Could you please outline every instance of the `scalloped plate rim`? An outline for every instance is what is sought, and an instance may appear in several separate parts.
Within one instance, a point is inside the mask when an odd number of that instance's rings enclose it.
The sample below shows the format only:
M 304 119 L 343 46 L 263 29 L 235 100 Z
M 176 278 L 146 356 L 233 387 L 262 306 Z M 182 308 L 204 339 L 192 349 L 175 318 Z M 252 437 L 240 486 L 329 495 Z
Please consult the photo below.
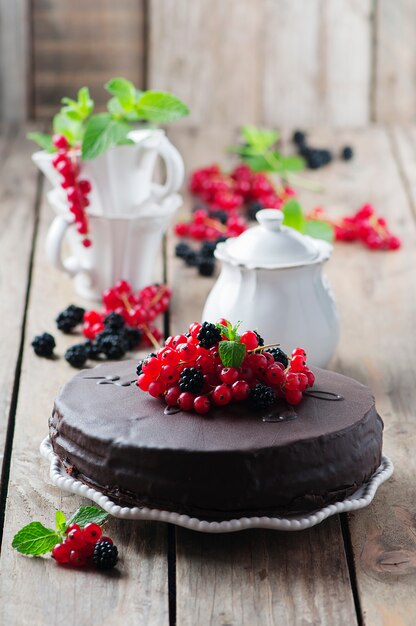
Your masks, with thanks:
M 288 531 L 295 531 L 310 528 L 320 523 L 329 517 L 336 514 L 358 510 L 367 506 L 371 503 L 380 485 L 390 478 L 393 473 L 394 467 L 389 457 L 383 455 L 381 464 L 369 481 L 362 486 L 353 494 L 342 501 L 328 505 L 314 512 L 297 516 L 277 517 L 264 516 L 260 517 L 247 517 L 219 522 L 203 520 L 183 514 L 144 507 L 123 507 L 113 502 L 109 497 L 66 474 L 65 470 L 59 458 L 53 451 L 49 436 L 40 443 L 40 451 L 43 457 L 50 461 L 50 478 L 53 484 L 61 489 L 86 498 L 90 499 L 111 515 L 120 519 L 162 521 L 199 532 L 218 533 L 236 532 L 250 528 L 261 528 Z

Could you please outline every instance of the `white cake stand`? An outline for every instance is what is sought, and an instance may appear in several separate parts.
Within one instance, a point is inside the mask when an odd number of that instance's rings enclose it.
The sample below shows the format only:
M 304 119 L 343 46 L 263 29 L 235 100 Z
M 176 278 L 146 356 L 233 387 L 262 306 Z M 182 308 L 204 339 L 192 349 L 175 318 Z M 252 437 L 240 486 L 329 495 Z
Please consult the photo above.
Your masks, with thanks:
M 307 529 L 321 522 L 332 515 L 357 510 L 368 506 L 372 501 L 379 486 L 392 476 L 394 467 L 389 457 L 383 456 L 381 464 L 369 481 L 358 489 L 355 493 L 342 501 L 324 507 L 309 514 L 280 517 L 244 517 L 227 521 L 211 522 L 182 514 L 144 507 L 123 507 L 116 504 L 108 497 L 101 492 L 86 485 L 67 474 L 59 458 L 53 451 L 49 436 L 41 442 L 40 452 L 50 463 L 50 477 L 53 484 L 61 489 L 90 499 L 112 516 L 123 519 L 138 520 L 151 520 L 167 522 L 186 528 L 202 532 L 213 533 L 234 532 L 250 528 L 263 528 L 287 531 L 294 531 Z

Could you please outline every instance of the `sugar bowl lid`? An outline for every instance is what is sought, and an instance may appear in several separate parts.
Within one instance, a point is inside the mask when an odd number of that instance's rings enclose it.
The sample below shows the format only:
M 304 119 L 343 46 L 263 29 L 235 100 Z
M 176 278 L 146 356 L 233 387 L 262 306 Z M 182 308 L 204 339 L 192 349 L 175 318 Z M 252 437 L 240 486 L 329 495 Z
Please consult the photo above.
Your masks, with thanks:
M 309 264 L 314 262 L 321 258 L 322 250 L 320 243 L 324 244 L 328 253 L 333 247 L 323 242 L 319 242 L 289 227 L 281 225 L 284 217 L 282 211 L 275 209 L 264 209 L 257 212 L 256 217 L 259 225 L 246 231 L 236 238 L 229 239 L 223 244 L 217 246 L 218 255 L 221 259 L 223 251 L 230 261 L 252 268 L 266 268 L 291 267 Z

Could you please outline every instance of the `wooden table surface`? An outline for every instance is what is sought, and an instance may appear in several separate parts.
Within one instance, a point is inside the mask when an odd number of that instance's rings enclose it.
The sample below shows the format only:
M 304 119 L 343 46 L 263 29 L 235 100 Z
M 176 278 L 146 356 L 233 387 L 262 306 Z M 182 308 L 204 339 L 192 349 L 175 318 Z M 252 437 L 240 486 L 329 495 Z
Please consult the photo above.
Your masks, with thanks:
M 54 316 L 71 302 L 86 304 L 74 295 L 70 279 L 51 268 L 45 257 L 45 235 L 53 214 L 45 199 L 46 186 L 30 161 L 31 148 L 22 129 L 3 128 L 0 135 L 0 444 L 1 481 L 0 526 L 2 541 L 0 572 L 0 624 L 11 626 L 63 624 L 67 626 L 164 625 L 335 626 L 413 626 L 416 622 L 416 454 L 416 304 L 415 300 L 416 238 L 416 128 L 372 128 L 360 131 L 313 132 L 311 141 L 336 148 L 350 142 L 356 149 L 356 159 L 349 164 L 339 161 L 308 177 L 320 181 L 325 189 L 320 195 L 302 191 L 300 197 L 307 209 L 320 204 L 335 213 L 353 211 L 365 202 L 373 202 L 403 241 L 403 248 L 395 253 L 371 252 L 357 245 L 338 244 L 326 269 L 338 304 L 341 321 L 341 341 L 330 367 L 370 385 L 385 423 L 384 450 L 395 463 L 395 476 L 382 486 L 368 509 L 328 519 L 313 529 L 296 533 L 253 530 L 229 535 L 209 536 L 159 523 L 110 520 L 109 531 L 120 548 L 120 567 L 108 575 L 60 568 L 49 559 L 23 557 L 11 548 L 12 537 L 19 528 L 36 518 L 49 526 L 58 507 L 70 515 L 83 501 L 50 485 L 47 464 L 39 457 L 38 446 L 47 431 L 47 422 L 57 390 L 74 372 L 61 356 L 74 339 L 55 331 Z M 168 329 L 175 334 L 199 316 L 213 279 L 197 277 L 194 269 L 185 268 L 167 252 L 167 274 L 174 291 Z M 232 136 L 221 128 L 204 131 L 184 129 L 172 132 L 172 138 L 184 154 L 187 169 L 225 158 L 223 150 Z M 34 335 L 47 330 L 56 334 L 58 360 L 37 359 L 29 345 Z

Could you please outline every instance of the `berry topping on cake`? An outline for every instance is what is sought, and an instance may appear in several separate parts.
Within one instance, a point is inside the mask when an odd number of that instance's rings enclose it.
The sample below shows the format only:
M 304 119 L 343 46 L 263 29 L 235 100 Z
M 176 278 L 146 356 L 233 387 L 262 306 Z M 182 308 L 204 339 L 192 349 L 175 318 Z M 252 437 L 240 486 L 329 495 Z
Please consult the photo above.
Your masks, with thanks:
M 156 398 L 163 398 L 169 407 L 177 407 L 184 411 L 194 411 L 202 415 L 209 413 L 213 406 L 225 406 L 232 402 L 248 401 L 250 406 L 256 409 L 265 409 L 280 398 L 293 405 L 300 403 L 307 388 L 313 386 L 314 376 L 306 364 L 306 352 L 301 348 L 295 348 L 290 359 L 284 351 L 275 344 L 265 345 L 262 337 L 255 331 L 248 330 L 240 335 L 238 331 L 240 323 L 234 325 L 222 318 L 217 324 L 205 321 L 201 324 L 195 321 L 184 334 L 169 337 L 162 348 L 139 362 L 137 366 L 137 387 Z

